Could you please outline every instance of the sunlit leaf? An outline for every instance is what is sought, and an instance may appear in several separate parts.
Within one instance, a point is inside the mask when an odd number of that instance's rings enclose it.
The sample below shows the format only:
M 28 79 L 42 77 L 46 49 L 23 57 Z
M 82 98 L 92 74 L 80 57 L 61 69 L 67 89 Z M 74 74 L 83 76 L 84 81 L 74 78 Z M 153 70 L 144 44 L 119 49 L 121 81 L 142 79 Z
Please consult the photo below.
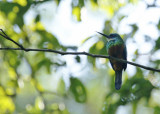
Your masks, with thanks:
M 38 91 L 43 92 L 44 90 L 43 86 L 39 83 L 37 81 L 36 84 L 36 89 L 37 87 Z
M 42 23 L 41 22 L 37 22 L 36 25 L 36 29 L 39 30 L 44 30 L 44 27 Z
M 42 98 L 41 97 L 37 97 L 35 101 L 35 105 L 36 109 L 41 110 L 45 109 L 44 108 L 44 102 Z
M 15 0 L 13 1 L 24 7 L 25 6 L 27 5 L 27 0 Z
M 4 96 L 0 96 L 1 97 L 0 102 L 0 113 L 2 114 L 9 113 L 13 113 L 15 109 L 15 106 L 11 98 Z
M 96 45 L 96 49 L 99 50 L 103 48 L 104 46 L 104 42 L 100 41 L 98 41 Z
M 134 4 L 138 2 L 138 0 L 129 0 L 129 2 L 134 3 Z
M 74 7 L 72 10 L 72 14 L 77 21 L 81 21 L 81 11 L 80 7 Z
M 107 12 L 110 17 L 113 17 L 114 13 L 114 10 L 112 6 L 107 6 L 106 8 Z
M 83 44 L 92 38 L 94 37 L 87 37 L 86 39 L 82 40 L 82 44 Z
M 61 77 L 58 83 L 57 90 L 57 91 L 59 94 L 64 95 L 65 93 L 65 83 L 63 79 Z

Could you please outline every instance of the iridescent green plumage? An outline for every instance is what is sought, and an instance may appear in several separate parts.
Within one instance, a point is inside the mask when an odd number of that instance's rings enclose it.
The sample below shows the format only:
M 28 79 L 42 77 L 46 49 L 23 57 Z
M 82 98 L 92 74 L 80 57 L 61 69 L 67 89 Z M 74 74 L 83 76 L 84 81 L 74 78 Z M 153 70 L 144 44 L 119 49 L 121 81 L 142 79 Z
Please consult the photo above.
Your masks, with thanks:
M 110 34 L 109 36 L 101 33 L 99 31 L 98 33 L 106 37 L 106 39 L 107 37 L 109 41 L 108 41 L 106 46 L 108 54 L 113 57 L 119 58 L 122 59 L 127 60 L 127 52 L 125 44 L 121 37 L 117 34 L 113 33 L 115 34 Z M 115 87 L 118 91 L 121 87 L 122 79 L 122 70 L 125 70 L 127 67 L 127 63 L 123 63 L 115 60 L 110 60 L 111 65 L 113 69 L 114 70 L 116 75 L 115 80 Z
M 115 37 L 115 40 L 112 40 L 108 41 L 106 46 L 107 50 L 111 48 L 112 46 L 121 45 L 122 44 L 123 45 L 124 44 L 123 40 L 119 37 Z

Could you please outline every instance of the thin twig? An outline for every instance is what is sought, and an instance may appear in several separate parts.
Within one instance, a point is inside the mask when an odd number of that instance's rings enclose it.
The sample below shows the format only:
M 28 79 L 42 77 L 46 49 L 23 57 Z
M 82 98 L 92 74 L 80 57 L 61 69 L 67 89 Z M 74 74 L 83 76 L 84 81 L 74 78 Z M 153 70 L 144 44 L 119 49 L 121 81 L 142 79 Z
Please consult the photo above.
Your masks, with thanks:
M 13 40 L 10 37 L 7 36 L 7 34 L 1 29 L 0 30 L 2 33 L 0 33 L 0 34 L 3 38 L 6 38 L 7 40 L 9 40 L 14 43 L 19 47 L 25 51 L 28 51 L 21 45 Z M 2 34 L 3 33 L 3 34 Z
M 140 67 L 144 69 L 153 71 L 160 72 L 160 69 L 156 69 L 146 66 L 135 63 L 121 59 L 116 58 L 108 55 L 107 56 L 103 55 L 91 54 L 92 53 L 82 52 L 66 52 L 60 51 L 49 49 L 35 49 L 25 48 L 21 45 L 16 42 L 6 35 L 6 34 L 1 28 L 0 31 L 2 31 L 3 34 L 0 33 L 1 36 L 11 41 L 16 44 L 16 45 L 20 47 L 21 48 L 0 48 L 0 50 L 15 50 L 30 51 L 35 51 L 46 52 L 50 52 L 59 54 L 64 55 L 85 55 L 98 58 L 104 58 L 113 59 L 120 62 L 125 63 L 127 63 L 134 66 Z

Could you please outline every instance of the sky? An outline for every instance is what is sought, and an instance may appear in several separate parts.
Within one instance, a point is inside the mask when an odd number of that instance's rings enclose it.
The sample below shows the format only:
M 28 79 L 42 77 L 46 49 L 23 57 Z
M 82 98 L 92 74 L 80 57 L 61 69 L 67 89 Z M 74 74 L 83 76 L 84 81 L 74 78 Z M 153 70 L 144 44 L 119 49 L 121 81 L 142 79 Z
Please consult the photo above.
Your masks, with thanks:
M 55 17 L 51 22 L 46 23 L 46 21 L 44 22 L 46 26 L 46 28 L 57 36 L 62 44 L 67 45 L 74 45 L 78 46 L 81 44 L 82 40 L 86 39 L 86 38 L 96 34 L 95 30 L 96 31 L 102 31 L 104 22 L 106 18 L 106 17 L 102 15 L 102 12 L 94 12 L 90 10 L 92 9 L 82 8 L 82 12 L 81 10 L 82 16 L 81 14 L 82 21 L 80 22 L 74 21 L 73 17 L 72 19 L 72 13 L 71 15 L 72 10 L 70 4 L 71 4 L 71 0 L 65 0 L 61 2 L 56 12 Z M 51 26 L 48 26 L 49 25 Z

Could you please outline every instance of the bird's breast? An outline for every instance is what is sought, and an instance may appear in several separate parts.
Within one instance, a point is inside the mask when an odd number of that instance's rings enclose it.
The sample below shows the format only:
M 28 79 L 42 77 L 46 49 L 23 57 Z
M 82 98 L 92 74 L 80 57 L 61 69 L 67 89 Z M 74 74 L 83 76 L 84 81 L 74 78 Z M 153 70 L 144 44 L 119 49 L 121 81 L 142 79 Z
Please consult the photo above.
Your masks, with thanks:
M 111 56 L 118 58 L 123 58 L 124 45 L 122 44 L 118 45 L 111 46 L 108 50 L 108 54 Z
M 123 53 L 124 49 L 124 45 L 122 44 L 118 45 L 112 46 L 108 49 L 108 54 L 113 57 L 120 58 L 118 59 L 123 59 L 124 57 Z M 123 65 L 124 63 L 119 62 L 115 60 L 110 60 L 111 63 L 114 70 L 118 70 L 119 71 L 123 69 Z

